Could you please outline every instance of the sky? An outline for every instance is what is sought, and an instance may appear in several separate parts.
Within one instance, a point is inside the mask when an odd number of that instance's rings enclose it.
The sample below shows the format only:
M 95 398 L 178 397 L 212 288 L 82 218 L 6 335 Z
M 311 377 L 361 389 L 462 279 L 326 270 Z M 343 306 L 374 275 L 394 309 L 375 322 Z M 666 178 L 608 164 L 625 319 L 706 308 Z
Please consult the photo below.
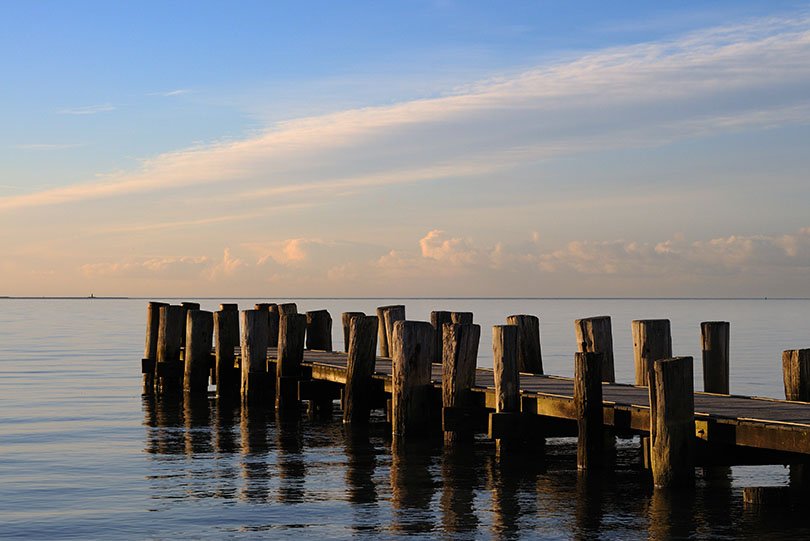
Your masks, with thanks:
M 785 1 L 643 2 L 522 1 L 178 2 L 0 1 L 0 295 L 64 295 L 310 297 L 324 296 L 397 297 L 810 297 L 810 2 Z

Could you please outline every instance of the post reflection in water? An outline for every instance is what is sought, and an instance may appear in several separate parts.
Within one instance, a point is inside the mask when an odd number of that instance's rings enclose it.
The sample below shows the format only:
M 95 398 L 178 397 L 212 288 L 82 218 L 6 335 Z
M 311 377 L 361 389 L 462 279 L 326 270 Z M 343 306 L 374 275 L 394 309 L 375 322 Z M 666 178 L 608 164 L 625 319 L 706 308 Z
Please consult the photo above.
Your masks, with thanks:
M 161 455 L 183 455 L 185 448 L 185 433 L 183 421 L 183 404 L 179 397 L 171 396 L 156 398 L 152 396 L 144 396 L 143 401 L 145 416 L 145 423 L 151 428 L 148 432 L 146 449 L 150 454 Z
M 487 465 L 487 476 L 491 499 L 492 522 L 491 527 L 493 537 L 497 539 L 514 539 L 518 537 L 518 521 L 521 515 L 521 511 L 518 493 L 521 472 L 524 461 L 520 460 L 513 461 L 504 456 L 491 456 Z
M 270 474 L 267 456 L 268 452 L 267 429 L 268 421 L 267 410 L 258 406 L 249 406 L 242 404 L 240 425 L 242 456 L 242 469 L 243 485 L 240 495 L 240 499 L 250 502 L 263 502 L 268 499 L 269 491 L 268 485 Z
M 474 502 L 477 485 L 476 476 L 481 470 L 472 444 L 465 443 L 461 445 L 454 445 L 445 449 L 441 467 L 443 488 L 441 498 L 442 523 L 444 531 L 453 533 L 462 532 L 473 532 L 477 530 L 479 522 L 475 512 Z
M 211 430 L 212 445 L 215 456 L 212 466 L 214 470 L 213 475 L 214 488 L 213 493 L 216 498 L 235 499 L 237 495 L 236 485 L 239 474 L 238 468 L 234 462 L 234 458 L 239 449 L 236 438 L 236 430 L 240 421 L 238 407 L 221 400 L 215 403 Z
M 347 498 L 351 505 L 354 518 L 352 527 L 355 532 L 379 531 L 379 511 L 378 493 L 374 477 L 377 466 L 377 450 L 371 441 L 368 427 L 354 427 L 350 425 L 344 425 L 344 448 L 347 460 L 346 465 L 345 479 L 347 488 Z
M 648 538 L 652 541 L 663 541 L 678 538 L 689 538 L 695 534 L 694 506 L 695 488 L 679 489 L 663 489 L 657 488 L 652 492 L 648 514 L 649 520 Z
M 416 533 L 431 532 L 434 528 L 434 514 L 430 507 L 434 492 L 434 481 L 429 469 L 432 454 L 429 442 L 419 441 L 405 443 L 395 440 L 391 449 L 391 463 L 390 476 L 393 519 L 392 529 L 399 532 Z
M 598 537 L 602 527 L 604 491 L 604 472 L 597 470 L 581 470 L 577 472 L 576 487 L 576 507 L 575 511 L 576 525 L 575 538 L 582 540 L 593 539 Z
M 279 503 L 303 503 L 305 499 L 304 481 L 306 476 L 306 465 L 303 458 L 303 437 L 300 412 L 296 411 L 282 413 L 277 411 L 275 418 L 276 429 L 277 467 L 277 474 L 279 478 L 278 499 Z
M 196 455 L 212 452 L 211 431 L 211 420 L 209 399 L 205 396 L 201 397 L 187 394 L 184 398 L 183 405 L 183 412 L 185 429 L 185 454 L 191 458 Z

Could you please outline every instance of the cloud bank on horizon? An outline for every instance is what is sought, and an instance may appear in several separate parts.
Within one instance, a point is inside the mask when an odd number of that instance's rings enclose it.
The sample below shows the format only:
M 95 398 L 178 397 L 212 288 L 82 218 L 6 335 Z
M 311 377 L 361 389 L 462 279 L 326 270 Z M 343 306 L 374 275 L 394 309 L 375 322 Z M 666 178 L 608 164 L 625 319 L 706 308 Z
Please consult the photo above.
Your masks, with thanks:
M 766 17 L 688 32 L 677 37 L 602 48 L 469 83 L 437 95 L 296 118 L 253 128 L 240 136 L 158 153 L 130 167 L 89 180 L 70 178 L 31 190 L 5 192 L 0 198 L 1 237 L 8 257 L 0 266 L 8 294 L 69 294 L 77 292 L 140 295 L 277 295 L 736 296 L 810 296 L 810 159 L 806 151 L 810 122 L 810 17 L 803 13 Z M 121 107 L 111 103 L 60 109 L 59 115 L 90 117 L 116 114 Z M 196 94 L 185 87 L 152 94 L 180 101 Z M 41 150 L 70 151 L 71 143 L 26 143 Z

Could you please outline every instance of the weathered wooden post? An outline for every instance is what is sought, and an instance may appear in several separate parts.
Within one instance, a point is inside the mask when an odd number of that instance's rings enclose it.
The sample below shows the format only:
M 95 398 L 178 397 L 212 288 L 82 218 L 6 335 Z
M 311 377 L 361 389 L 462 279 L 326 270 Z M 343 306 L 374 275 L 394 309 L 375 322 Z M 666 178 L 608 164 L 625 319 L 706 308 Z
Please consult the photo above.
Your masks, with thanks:
M 392 382 L 392 430 L 394 438 L 402 440 L 424 435 L 428 429 L 430 417 L 431 365 L 434 343 L 434 331 L 430 323 L 416 321 L 392 320 L 392 363 L 393 367 Z
M 723 321 L 713 321 L 711 322 L 701 322 L 701 329 L 704 391 L 713 393 L 726 394 L 730 393 L 729 376 L 729 355 L 730 323 Z
M 343 331 L 344 345 L 343 351 L 348 353 L 349 349 L 349 340 L 351 321 L 353 317 L 360 316 L 365 316 L 364 312 L 343 312 L 341 315 L 341 319 Z M 376 347 L 376 336 L 375 338 L 375 349 Z M 375 334 L 377 331 L 376 326 L 375 328 Z
M 277 348 L 278 344 L 280 312 L 280 308 L 278 304 L 274 303 L 270 303 L 268 307 L 268 347 Z
M 315 311 L 310 311 L 306 312 L 306 349 L 311 350 L 315 350 L 332 351 L 332 319 L 330 313 L 326 310 L 319 310 Z
M 164 394 L 177 393 L 182 389 L 182 373 L 183 367 L 180 361 L 181 337 L 184 331 L 185 325 L 183 319 L 184 311 L 180 305 L 167 305 L 159 308 L 159 321 L 156 372 L 157 390 Z
M 386 357 L 393 356 L 391 344 L 394 321 L 405 320 L 405 305 L 391 305 L 377 308 L 377 314 L 379 321 L 378 341 L 380 350 L 380 356 Z
M 594 317 L 579 319 L 575 320 L 575 329 L 577 342 L 578 352 L 595 352 L 604 354 L 601 378 L 602 382 L 615 382 L 613 347 L 611 323 L 611 316 L 598 316 Z
M 651 466 L 655 487 L 665 487 L 690 486 L 694 484 L 694 462 L 693 451 L 695 435 L 693 373 L 693 357 L 676 357 L 654 361 L 649 388 L 650 412 Z
M 578 436 L 577 465 L 579 470 L 596 469 L 603 465 L 604 457 L 603 408 L 601 374 L 601 367 L 603 363 L 603 354 L 590 352 L 584 353 L 578 351 L 575 356 L 574 401 L 577 414 Z
M 785 350 L 782 356 L 783 376 L 786 400 L 797 401 L 810 402 L 810 349 L 797 349 L 795 350 Z
M 214 323 L 214 342 L 217 395 L 221 399 L 232 399 L 240 393 L 240 378 L 235 366 L 235 348 L 240 346 L 239 317 L 238 305 L 234 304 L 220 304 L 220 310 L 214 313 L 213 317 Z
M 518 326 L 518 370 L 522 372 L 542 375 L 543 373 L 539 324 L 539 318 L 532 315 L 511 315 L 507 317 L 507 324 Z
M 473 438 L 470 389 L 474 386 L 480 333 L 480 325 L 444 323 L 443 327 L 442 382 L 442 396 L 443 410 L 442 415 L 444 438 L 445 443 L 450 445 Z
M 297 303 L 284 303 L 279 305 L 278 306 L 280 315 L 285 315 L 296 314 L 298 313 L 297 308 Z
M 432 311 L 430 315 L 430 322 L 434 329 L 435 344 L 434 349 L 435 356 L 433 362 L 438 363 L 442 363 L 443 347 L 443 325 L 446 323 L 452 323 L 451 314 L 449 311 Z
M 672 353 L 670 321 L 666 319 L 651 319 L 647 320 L 632 320 L 631 326 L 633 341 L 635 376 L 635 385 L 642 386 L 648 386 L 653 364 L 655 360 L 671 358 Z
M 278 354 L 276 369 L 276 406 L 280 411 L 287 410 L 294 410 L 300 406 L 298 394 L 298 387 L 301 376 L 301 364 L 303 360 L 307 319 L 306 314 L 282 313 L 280 320 Z
M 499 455 L 505 451 L 512 451 L 517 447 L 517 443 L 520 424 L 520 384 L 518 366 L 518 328 L 513 325 L 495 325 L 493 329 L 492 339 L 495 394 L 496 402 L 495 413 L 491 413 L 489 419 L 489 437 L 496 440 L 496 448 Z
M 205 396 L 207 393 L 211 362 L 211 355 L 213 331 L 213 315 L 211 311 L 191 310 L 187 312 L 186 335 L 186 348 L 184 362 L 184 391 L 191 394 Z
M 352 316 L 349 323 L 349 329 L 346 384 L 343 396 L 343 422 L 347 424 L 368 423 L 371 407 L 372 376 L 375 368 L 378 317 L 361 315 Z
M 469 325 L 473 324 L 473 312 L 450 312 L 451 322 L 455 324 L 460 324 Z
M 146 334 L 144 354 L 142 361 L 143 387 L 143 394 L 153 394 L 155 386 L 155 377 L 157 357 L 158 340 L 158 336 L 160 320 L 160 307 L 169 305 L 166 303 L 151 301 L 147 306 L 146 329 Z
M 267 405 L 269 397 L 269 384 L 266 364 L 268 328 L 267 321 L 267 310 L 254 310 L 241 311 L 241 394 L 244 403 L 251 405 Z
M 181 306 L 183 310 L 182 319 L 184 327 L 186 325 L 187 319 L 187 313 L 192 310 L 200 310 L 200 303 L 194 302 L 181 302 Z M 186 342 L 185 341 L 186 335 L 187 333 L 185 328 L 184 328 L 181 339 L 181 347 L 185 347 Z

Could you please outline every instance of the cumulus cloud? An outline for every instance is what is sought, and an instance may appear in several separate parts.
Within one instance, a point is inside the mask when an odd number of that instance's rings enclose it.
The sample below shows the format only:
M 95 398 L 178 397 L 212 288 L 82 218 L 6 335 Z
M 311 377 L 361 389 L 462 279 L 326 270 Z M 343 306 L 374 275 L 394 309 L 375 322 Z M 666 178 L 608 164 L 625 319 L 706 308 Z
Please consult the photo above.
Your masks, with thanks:
M 468 241 L 460 238 L 446 238 L 444 232 L 439 230 L 431 230 L 419 241 L 421 256 L 439 261 L 446 261 L 452 264 L 467 263 L 472 263 L 477 257 L 477 251 L 472 247 Z

